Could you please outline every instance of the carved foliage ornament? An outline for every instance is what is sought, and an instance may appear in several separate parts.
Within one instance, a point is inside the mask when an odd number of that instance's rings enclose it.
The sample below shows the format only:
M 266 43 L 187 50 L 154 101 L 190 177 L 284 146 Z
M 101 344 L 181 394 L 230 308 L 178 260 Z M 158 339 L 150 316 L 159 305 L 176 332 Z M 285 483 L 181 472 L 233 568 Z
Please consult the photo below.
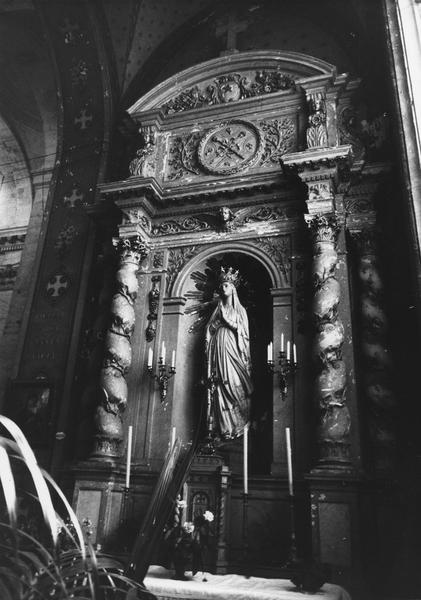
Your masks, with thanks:
M 185 231 L 189 232 L 205 230 L 210 229 L 211 225 L 207 222 L 203 220 L 200 220 L 195 217 L 191 216 L 184 219 L 178 220 L 174 220 L 176 219 L 166 221 L 153 226 L 152 231 L 152 235 L 166 235 L 180 232 L 181 231 Z
M 167 283 L 166 287 L 167 293 L 171 291 L 172 286 L 178 274 L 186 263 L 197 253 L 197 248 L 194 246 L 187 246 L 183 247 L 170 249 L 169 254 L 168 262 L 167 279 Z
M 140 236 L 136 236 L 136 237 L 114 240 L 114 244 L 117 248 L 119 259 L 121 263 L 128 262 L 133 262 L 138 263 L 148 255 L 150 249 L 148 245 Z
M 305 215 L 306 222 L 309 227 L 313 242 L 314 243 L 318 243 L 322 242 L 335 244 L 340 228 L 338 221 L 335 215 L 331 214 L 327 215 L 321 215 Z
M 254 166 L 274 165 L 279 163 L 281 156 L 296 147 L 296 128 L 293 120 L 287 116 L 280 119 L 261 121 L 258 126 L 242 120 L 234 120 L 220 124 L 201 136 L 200 132 L 194 132 L 185 137 L 178 136 L 173 139 L 169 151 L 170 157 L 168 163 L 171 169 L 168 179 L 175 180 L 187 175 L 199 175 L 203 172 L 211 174 L 233 174 Z
M 196 86 L 184 91 L 163 106 L 164 114 L 170 114 L 220 104 L 239 101 L 247 98 L 289 89 L 295 89 L 295 81 L 290 77 L 277 69 L 272 71 L 264 70 L 257 71 L 250 77 L 244 74 L 235 73 L 218 77 L 203 87 Z

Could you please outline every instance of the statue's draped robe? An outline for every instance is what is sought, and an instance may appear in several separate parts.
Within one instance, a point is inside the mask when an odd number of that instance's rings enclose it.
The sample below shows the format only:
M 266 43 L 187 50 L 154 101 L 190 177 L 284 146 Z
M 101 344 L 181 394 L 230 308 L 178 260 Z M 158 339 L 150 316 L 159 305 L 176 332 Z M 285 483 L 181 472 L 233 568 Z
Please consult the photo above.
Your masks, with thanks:
M 250 404 L 250 396 L 253 390 L 250 371 L 250 358 L 248 320 L 246 311 L 239 301 L 235 290 L 232 296 L 233 306 L 226 305 L 220 300 L 208 323 L 206 332 L 207 350 L 207 365 L 209 378 L 213 373 L 216 377 L 216 385 L 212 400 L 211 412 L 214 433 L 224 439 L 230 439 L 242 435 L 245 425 L 249 422 Z

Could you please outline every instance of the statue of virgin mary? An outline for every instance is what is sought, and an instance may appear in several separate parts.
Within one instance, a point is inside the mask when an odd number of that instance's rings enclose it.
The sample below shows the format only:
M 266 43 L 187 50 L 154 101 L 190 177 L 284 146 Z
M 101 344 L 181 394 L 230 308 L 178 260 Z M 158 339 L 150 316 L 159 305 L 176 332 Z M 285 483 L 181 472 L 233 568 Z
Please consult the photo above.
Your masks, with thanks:
M 220 299 L 207 324 L 206 331 L 206 343 L 207 375 L 212 384 L 211 404 L 209 418 L 213 432 L 218 437 L 225 440 L 233 439 L 242 435 L 245 427 L 249 422 L 250 406 L 250 399 L 253 388 L 251 377 L 251 370 L 248 317 L 245 309 L 241 304 L 237 295 L 238 271 L 234 271 L 231 267 L 226 270 L 221 266 L 219 294 Z

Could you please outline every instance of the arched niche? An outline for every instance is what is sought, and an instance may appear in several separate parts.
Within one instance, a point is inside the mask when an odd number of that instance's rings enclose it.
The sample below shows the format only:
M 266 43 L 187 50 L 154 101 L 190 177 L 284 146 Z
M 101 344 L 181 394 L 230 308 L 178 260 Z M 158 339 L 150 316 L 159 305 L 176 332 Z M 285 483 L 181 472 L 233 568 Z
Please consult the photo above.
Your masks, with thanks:
M 220 267 L 231 267 L 240 272 L 240 282 L 237 289 L 240 301 L 246 309 L 249 321 L 250 345 L 254 391 L 251 400 L 251 425 L 250 438 L 252 463 L 250 468 L 257 473 L 269 473 L 272 456 L 272 380 L 266 364 L 266 348 L 273 335 L 273 318 L 271 289 L 277 280 L 261 258 L 253 255 L 243 247 L 232 245 L 222 245 L 208 252 L 204 252 L 189 263 L 180 275 L 174 290 L 186 299 L 184 314 L 180 320 L 177 349 L 177 373 L 174 390 L 173 403 L 179 405 L 174 414 L 190 416 L 197 425 L 200 420 L 201 436 L 205 435 L 204 422 L 204 413 L 199 410 L 206 402 L 205 374 L 205 354 L 204 339 L 206 325 L 217 303 Z M 235 440 L 222 450 L 229 457 L 238 444 Z M 232 464 L 234 471 L 237 465 Z

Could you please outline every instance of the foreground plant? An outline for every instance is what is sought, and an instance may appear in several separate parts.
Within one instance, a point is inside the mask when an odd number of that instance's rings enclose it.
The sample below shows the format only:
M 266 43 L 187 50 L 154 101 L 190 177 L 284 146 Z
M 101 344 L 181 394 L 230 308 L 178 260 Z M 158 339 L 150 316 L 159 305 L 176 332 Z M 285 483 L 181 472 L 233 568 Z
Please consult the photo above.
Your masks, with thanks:
M 15 423 L 6 417 L 0 415 L 0 426 L 5 431 L 0 436 L 0 480 L 3 496 L 0 500 L 0 600 L 71 600 L 154 600 L 154 596 L 145 589 L 143 585 L 124 575 L 121 563 L 112 556 L 97 553 L 90 542 L 84 538 L 82 528 L 75 514 L 63 493 L 48 473 L 39 467 L 34 454 L 23 433 Z M 52 496 L 59 501 L 62 518 L 55 509 Z M 26 504 L 26 510 L 26 517 L 21 507 Z

